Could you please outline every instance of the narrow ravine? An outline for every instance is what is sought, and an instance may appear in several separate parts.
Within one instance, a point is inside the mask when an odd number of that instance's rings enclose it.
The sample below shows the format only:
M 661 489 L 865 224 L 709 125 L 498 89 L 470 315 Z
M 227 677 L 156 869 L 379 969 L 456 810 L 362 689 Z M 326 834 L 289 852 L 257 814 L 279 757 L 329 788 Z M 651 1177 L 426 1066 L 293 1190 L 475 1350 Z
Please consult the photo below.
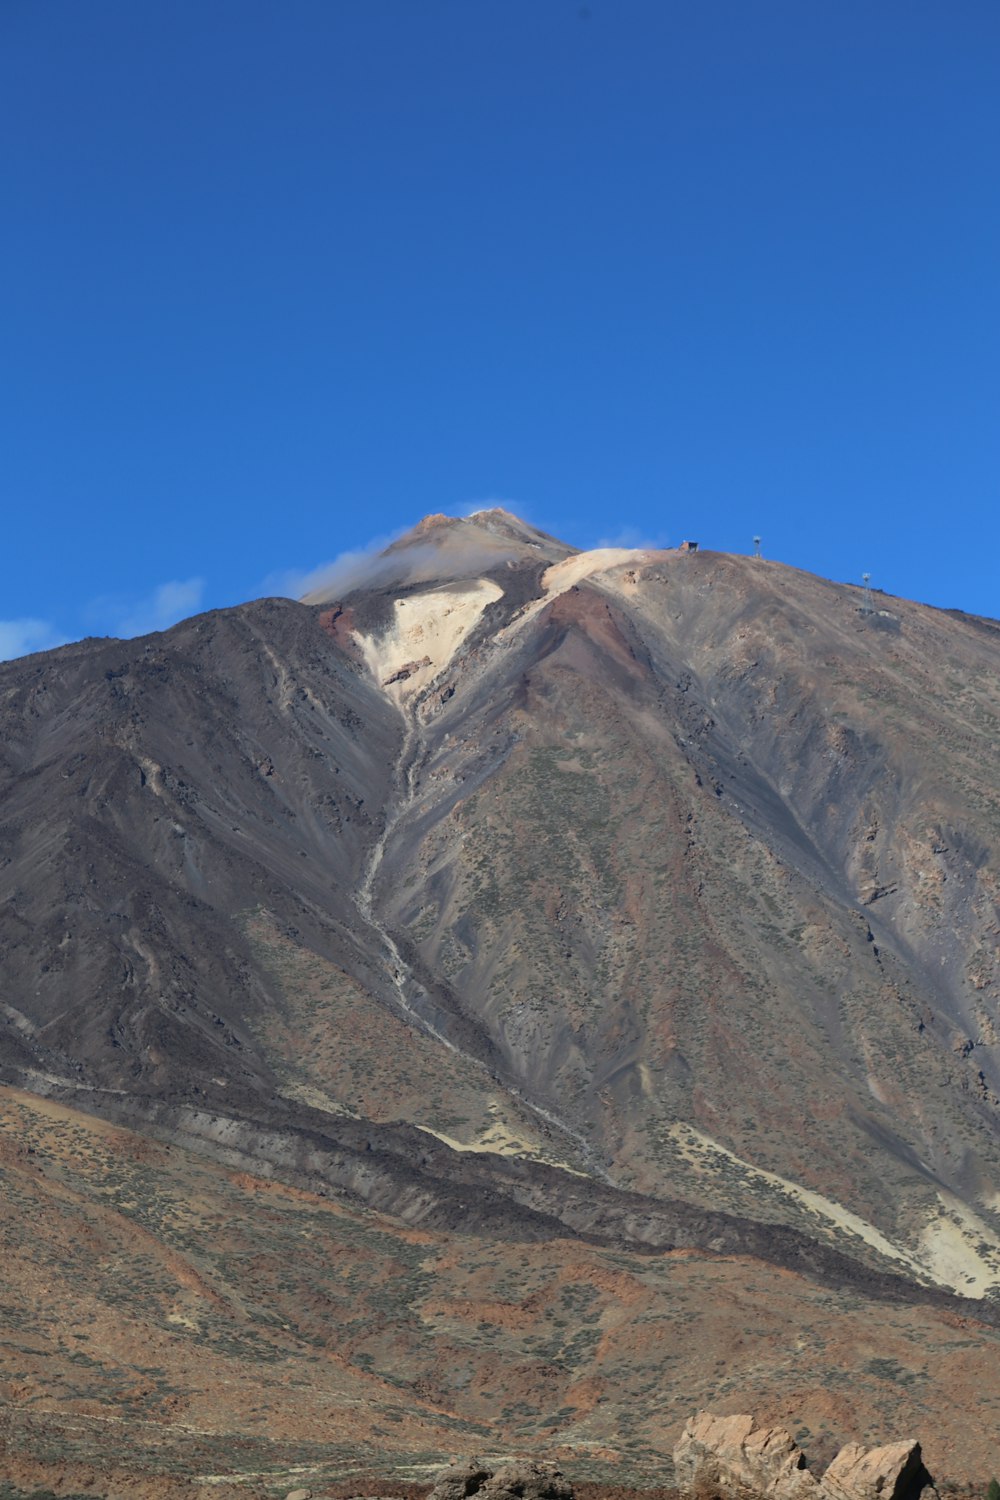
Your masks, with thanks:
M 390 807 L 382 832 L 369 854 L 359 885 L 355 902 L 357 910 L 370 930 L 374 931 L 387 955 L 387 967 L 400 1008 L 419 1029 L 452 1052 L 480 1068 L 485 1067 L 479 1060 L 464 1052 L 419 1012 L 407 998 L 407 984 L 419 988 L 395 940 L 376 910 L 375 890 L 388 845 L 397 827 L 404 820 L 415 800 L 414 787 L 415 768 L 423 749 L 416 705 L 411 715 L 402 704 L 400 710 L 405 722 L 405 734 L 396 767 L 398 792 L 394 807 Z
M 365 865 L 355 899 L 356 909 L 367 927 L 375 933 L 386 956 L 387 969 L 399 1008 L 414 1026 L 485 1076 L 491 1088 L 501 1088 L 531 1113 L 571 1141 L 589 1174 L 612 1186 L 613 1181 L 586 1138 L 554 1113 L 533 1101 L 518 1088 L 503 1084 L 481 1059 L 461 1048 L 421 1013 L 409 998 L 414 992 L 425 993 L 378 910 L 376 897 L 378 880 L 390 842 L 416 802 L 416 777 L 426 751 L 420 718 L 421 705 L 433 686 L 432 681 L 408 705 L 404 699 L 397 703 L 406 729 L 397 761 L 395 779 L 398 790 L 394 805 L 389 807 L 382 832 L 372 848 Z

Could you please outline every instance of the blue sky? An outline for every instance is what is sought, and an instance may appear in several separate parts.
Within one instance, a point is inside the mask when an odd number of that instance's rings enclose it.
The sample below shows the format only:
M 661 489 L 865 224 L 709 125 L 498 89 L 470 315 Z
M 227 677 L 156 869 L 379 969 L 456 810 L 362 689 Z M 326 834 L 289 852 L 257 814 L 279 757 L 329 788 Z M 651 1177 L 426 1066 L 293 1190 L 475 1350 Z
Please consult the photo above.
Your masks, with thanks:
M 500 502 L 581 546 L 617 536 L 747 551 L 759 531 L 767 555 L 819 572 L 950 606 L 1000 616 L 1000 171 L 1000 4 L 986 0 L 193 0 L 0 0 L 0 320 L 0 498 L 3 520 L 0 656 L 79 636 L 159 628 L 192 611 L 251 598 L 432 512 Z

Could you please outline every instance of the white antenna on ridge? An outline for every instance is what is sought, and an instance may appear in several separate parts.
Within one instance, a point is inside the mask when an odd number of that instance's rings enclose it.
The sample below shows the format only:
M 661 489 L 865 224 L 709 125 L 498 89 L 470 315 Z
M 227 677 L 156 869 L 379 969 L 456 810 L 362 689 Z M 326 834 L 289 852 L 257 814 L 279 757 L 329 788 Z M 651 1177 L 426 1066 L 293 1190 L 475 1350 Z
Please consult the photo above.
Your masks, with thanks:
M 862 612 L 870 615 L 873 611 L 870 581 L 872 576 L 868 571 L 862 573 L 862 580 L 864 588 L 864 602 Z
M 758 559 L 761 557 L 761 544 L 762 538 L 758 535 L 753 536 L 754 553 L 754 557 Z

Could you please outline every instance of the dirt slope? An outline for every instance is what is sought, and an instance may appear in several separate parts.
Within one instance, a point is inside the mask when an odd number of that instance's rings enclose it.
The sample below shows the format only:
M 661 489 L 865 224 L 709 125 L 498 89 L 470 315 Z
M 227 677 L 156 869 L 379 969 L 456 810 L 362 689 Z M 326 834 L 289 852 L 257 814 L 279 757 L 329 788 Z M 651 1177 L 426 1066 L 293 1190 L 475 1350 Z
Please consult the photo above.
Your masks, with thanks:
M 554 1453 L 579 1476 L 651 1484 L 671 1478 L 667 1456 L 692 1409 L 753 1410 L 792 1426 L 820 1454 L 851 1435 L 870 1441 L 900 1431 L 919 1431 L 935 1475 L 982 1480 L 992 1466 L 998 1331 L 945 1310 L 888 1305 L 744 1258 L 686 1252 L 644 1255 L 554 1237 L 544 1249 L 523 1241 L 412 1229 L 356 1205 L 226 1168 L 31 1094 L 0 1088 L 0 1239 L 4 1268 L 0 1440 L 2 1472 L 22 1486 L 121 1496 L 205 1493 L 284 1493 L 305 1483 L 319 1489 L 364 1471 L 391 1482 L 422 1477 L 452 1454 Z

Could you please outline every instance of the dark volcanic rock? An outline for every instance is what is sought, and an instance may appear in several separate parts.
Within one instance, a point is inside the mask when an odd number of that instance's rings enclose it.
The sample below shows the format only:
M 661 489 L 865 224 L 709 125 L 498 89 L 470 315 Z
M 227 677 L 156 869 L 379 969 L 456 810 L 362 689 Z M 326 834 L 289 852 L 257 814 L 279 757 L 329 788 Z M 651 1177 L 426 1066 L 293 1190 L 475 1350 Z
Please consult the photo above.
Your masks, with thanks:
M 491 1470 L 477 1459 L 473 1458 L 451 1465 L 439 1474 L 427 1500 L 462 1500 L 479 1492 L 485 1483 L 491 1476 Z
M 557 1467 L 543 1463 L 526 1461 L 507 1464 L 493 1471 L 474 1459 L 461 1464 L 450 1466 L 438 1478 L 427 1500 L 465 1500 L 469 1496 L 477 1495 L 489 1500 L 573 1500 L 574 1489 Z

